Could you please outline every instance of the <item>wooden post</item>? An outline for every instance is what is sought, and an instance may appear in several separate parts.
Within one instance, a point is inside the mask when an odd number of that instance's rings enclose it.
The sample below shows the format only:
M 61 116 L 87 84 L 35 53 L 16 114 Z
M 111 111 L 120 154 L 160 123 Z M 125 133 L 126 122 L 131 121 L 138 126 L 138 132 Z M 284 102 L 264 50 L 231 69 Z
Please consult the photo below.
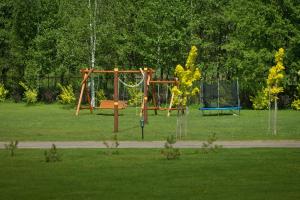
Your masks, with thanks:
M 172 108 L 174 96 L 174 93 L 172 92 L 171 98 L 168 110 L 167 115 L 169 118 L 170 114 Z
M 168 118 L 170 115 L 170 113 L 172 109 L 174 98 L 174 93 L 172 92 L 171 97 L 170 103 L 169 106 L 167 114 Z M 174 85 L 175 86 L 179 87 L 177 86 L 179 86 L 178 82 L 178 78 L 175 78 Z M 178 111 L 178 107 L 177 105 L 177 109 Z M 172 90 L 171 88 L 171 92 Z
M 82 100 L 83 93 L 85 88 L 86 88 L 86 81 L 83 81 L 81 85 L 81 90 L 78 103 L 76 111 L 76 116 L 78 116 Z M 86 80 L 88 75 L 87 74 L 86 72 L 83 77 L 83 80 Z
M 148 69 L 146 68 L 144 68 L 144 76 L 145 74 L 144 81 L 145 81 L 144 84 L 144 95 L 143 108 L 144 122 L 147 123 L 148 123 L 148 114 L 147 109 L 148 93 Z
M 118 103 L 119 99 L 118 94 L 118 68 L 114 68 L 114 132 L 118 132 Z
M 159 109 L 157 102 L 156 96 L 157 98 L 156 94 L 157 95 L 155 90 L 155 86 L 153 83 L 151 86 L 152 88 L 153 104 L 156 109 L 154 109 L 154 112 L 156 116 L 157 114 L 157 109 Z
M 157 101 L 156 97 L 158 96 L 156 96 L 155 85 L 153 84 L 151 85 L 152 89 L 152 93 L 153 103 L 154 107 L 157 107 L 157 109 L 154 110 L 155 115 L 157 115 L 157 110 L 158 108 Z M 152 78 L 153 72 L 151 69 L 149 75 L 148 80 L 149 78 L 149 80 L 147 84 L 149 85 L 150 88 L 150 81 Z

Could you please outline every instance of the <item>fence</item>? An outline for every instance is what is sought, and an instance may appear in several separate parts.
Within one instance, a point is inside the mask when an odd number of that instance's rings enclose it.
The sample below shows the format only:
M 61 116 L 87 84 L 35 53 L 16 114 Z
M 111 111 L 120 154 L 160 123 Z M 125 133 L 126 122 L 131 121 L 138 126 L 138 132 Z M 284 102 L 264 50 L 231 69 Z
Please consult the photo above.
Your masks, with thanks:
M 38 100 L 43 102 L 50 103 L 56 101 L 57 96 L 60 92 L 58 87 L 58 83 L 63 85 L 67 85 L 71 84 L 77 99 L 79 95 L 82 78 L 81 76 L 67 76 L 63 77 L 53 76 L 46 76 L 35 80 L 29 80 L 29 82 L 33 82 L 37 83 L 33 86 L 38 90 Z M 22 80 L 20 77 L 9 76 L 5 77 L 0 77 L 0 82 L 3 82 L 5 84 L 5 88 L 9 90 L 9 97 L 16 102 L 21 101 L 24 90 L 18 83 Z M 113 93 L 114 89 L 113 82 L 113 76 L 108 74 L 104 75 L 94 76 L 95 91 L 102 89 L 107 99 L 113 99 Z M 279 108 L 288 108 L 295 95 L 296 89 L 296 85 L 289 85 L 285 92 L 279 96 Z M 158 101 L 161 105 L 168 104 L 171 95 L 170 91 L 171 87 L 166 85 L 154 85 Z M 250 97 L 249 93 L 241 88 L 240 93 L 241 106 L 244 108 L 250 108 L 252 104 L 249 99 Z M 124 85 L 120 83 L 119 88 L 119 98 L 126 101 L 130 98 L 128 90 Z M 132 82 L 132 83 L 140 81 L 140 77 L 130 76 L 126 77 L 120 77 L 127 82 Z M 190 104 L 200 104 L 200 93 L 199 96 L 195 96 L 190 99 Z M 149 92 L 150 92 L 149 96 L 150 104 L 152 97 L 152 90 L 150 87 Z M 202 85 L 199 81 L 198 86 Z

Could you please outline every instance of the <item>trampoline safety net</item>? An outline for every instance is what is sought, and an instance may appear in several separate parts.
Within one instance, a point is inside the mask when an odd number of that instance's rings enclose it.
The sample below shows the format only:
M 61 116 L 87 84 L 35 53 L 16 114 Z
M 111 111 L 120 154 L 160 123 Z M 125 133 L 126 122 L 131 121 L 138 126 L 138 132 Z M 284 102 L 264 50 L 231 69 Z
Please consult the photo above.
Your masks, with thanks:
M 238 81 L 216 81 L 218 82 L 210 83 L 202 83 L 201 91 L 201 101 L 203 105 L 204 108 L 221 108 L 240 107 Z

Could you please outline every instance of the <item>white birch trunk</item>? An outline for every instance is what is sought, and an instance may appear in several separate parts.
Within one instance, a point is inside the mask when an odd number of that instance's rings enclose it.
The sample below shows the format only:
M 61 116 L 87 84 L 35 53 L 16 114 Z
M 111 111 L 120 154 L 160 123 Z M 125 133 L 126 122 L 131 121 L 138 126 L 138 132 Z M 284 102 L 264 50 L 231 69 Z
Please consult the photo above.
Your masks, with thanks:
M 269 103 L 269 107 L 268 122 L 268 133 L 270 133 L 271 129 L 271 101 L 270 88 L 268 90 Z
M 274 106 L 274 117 L 273 121 L 274 119 L 273 124 L 274 127 L 273 128 L 273 134 L 276 135 L 277 135 L 277 109 L 278 111 L 277 102 L 277 97 L 275 97 Z
M 97 0 L 94 1 L 94 12 L 92 12 L 91 1 L 92 0 L 89 0 L 90 21 L 90 37 L 91 55 L 91 68 L 94 68 L 95 66 L 95 60 L 96 42 L 96 16 L 97 4 Z M 94 78 L 92 75 L 90 79 L 91 97 L 91 103 L 92 107 L 95 107 L 95 91 Z

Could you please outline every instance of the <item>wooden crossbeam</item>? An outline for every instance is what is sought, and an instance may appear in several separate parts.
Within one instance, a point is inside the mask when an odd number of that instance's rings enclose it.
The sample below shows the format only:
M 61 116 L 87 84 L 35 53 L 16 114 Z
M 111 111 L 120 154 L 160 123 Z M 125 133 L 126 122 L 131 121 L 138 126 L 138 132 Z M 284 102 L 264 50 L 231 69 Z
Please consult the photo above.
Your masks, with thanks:
M 151 80 L 153 81 L 149 81 L 149 83 L 154 84 L 164 84 L 168 83 L 172 84 L 176 84 L 178 82 L 175 80 Z
M 139 70 L 119 70 L 118 73 L 141 73 L 141 71 Z M 98 70 L 94 69 L 93 72 L 94 73 L 114 73 L 114 70 Z M 83 73 L 87 73 L 90 71 L 87 69 L 81 69 L 80 72 Z M 151 70 L 153 72 L 154 72 L 156 71 L 152 69 L 148 69 Z
M 81 83 L 81 85 L 85 83 L 90 76 L 90 75 L 93 71 L 95 69 L 89 69 L 86 73 L 85 71 L 86 76 L 84 76 L 84 78 Z

